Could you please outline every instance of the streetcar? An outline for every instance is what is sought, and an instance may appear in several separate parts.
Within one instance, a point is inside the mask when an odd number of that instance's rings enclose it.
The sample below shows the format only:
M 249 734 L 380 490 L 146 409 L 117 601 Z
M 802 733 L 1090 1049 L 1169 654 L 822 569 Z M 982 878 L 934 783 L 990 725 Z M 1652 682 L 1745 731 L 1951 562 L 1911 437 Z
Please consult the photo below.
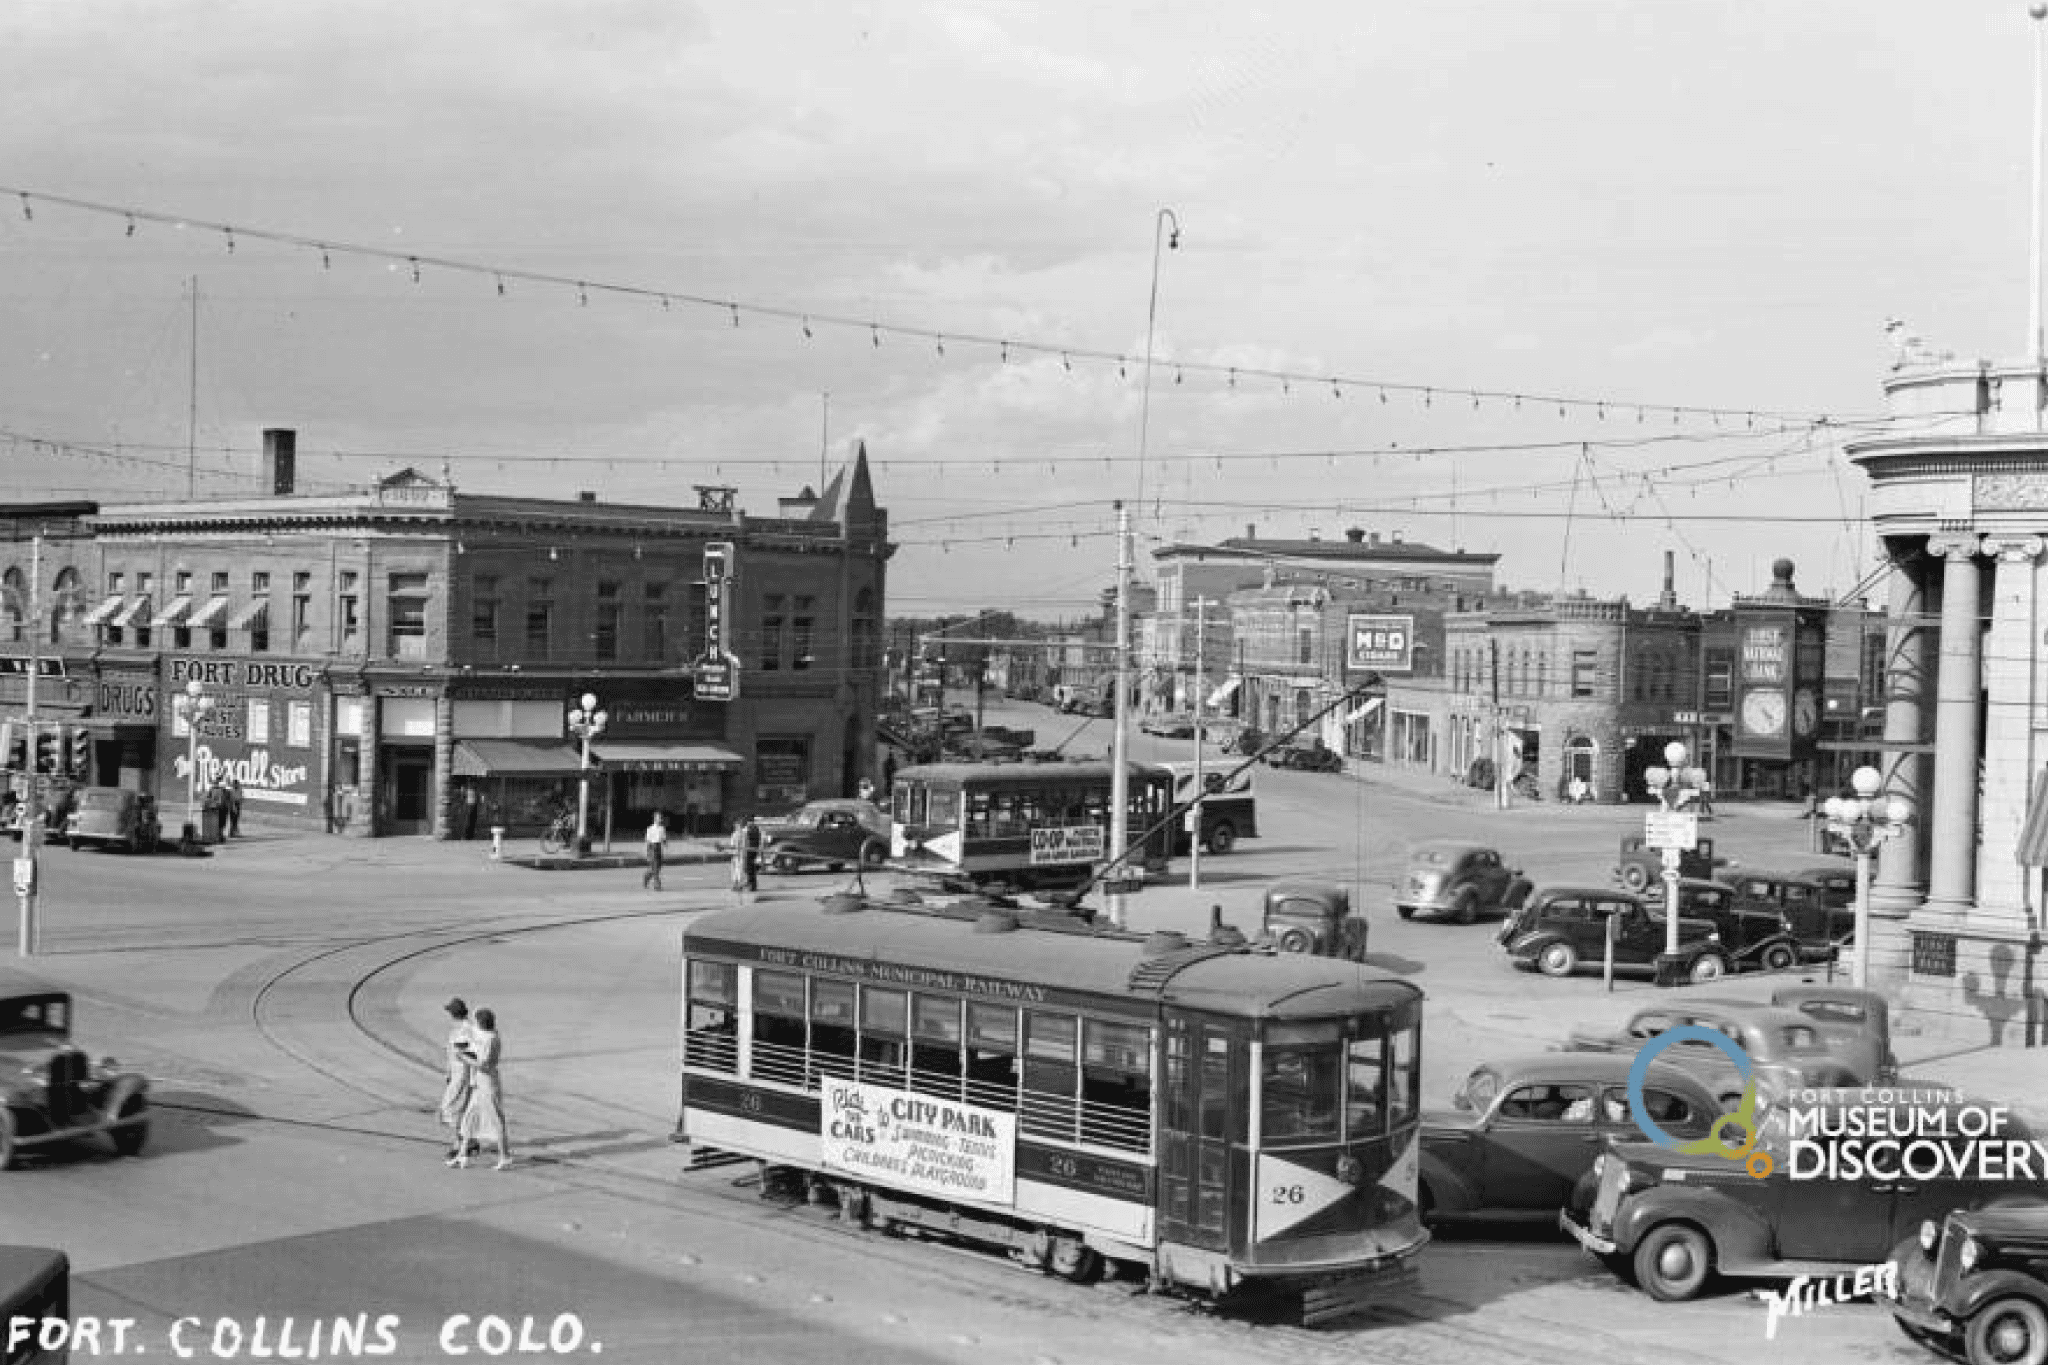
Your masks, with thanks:
M 945 763 L 899 768 L 893 778 L 891 863 L 899 870 L 977 886 L 998 884 L 1022 890 L 1070 887 L 1086 881 L 1093 866 L 1106 859 L 1114 766 L 1101 760 L 1048 763 Z M 1149 869 L 1163 869 L 1172 853 L 1174 833 L 1162 823 L 1175 804 L 1174 776 L 1163 768 L 1127 763 L 1127 827 L 1133 841 L 1149 829 L 1154 833 L 1130 860 Z
M 1305 1321 L 1328 1319 L 1407 1282 L 1427 1237 L 1417 1217 L 1418 1115 L 1422 990 L 1388 972 L 1339 959 L 1264 950 L 1225 930 L 1204 941 L 1096 928 L 1073 916 L 979 906 L 888 903 L 841 892 L 818 903 L 767 902 L 710 912 L 683 931 L 680 1138 L 702 1153 L 760 1161 L 764 1188 L 829 1206 L 860 1226 L 978 1242 L 1046 1273 L 1086 1282 L 1110 1265 L 1142 1272 L 1153 1286 L 1212 1298 L 1299 1293 Z

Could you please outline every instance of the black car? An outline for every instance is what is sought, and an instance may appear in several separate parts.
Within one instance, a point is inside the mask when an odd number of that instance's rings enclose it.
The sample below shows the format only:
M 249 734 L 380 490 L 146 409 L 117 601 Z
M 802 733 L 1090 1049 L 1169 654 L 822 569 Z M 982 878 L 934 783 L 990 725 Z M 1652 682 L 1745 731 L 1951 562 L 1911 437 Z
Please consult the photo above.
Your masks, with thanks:
M 1715 923 L 1716 939 L 1691 945 L 1681 944 L 1681 958 L 1665 970 L 1676 979 L 1696 981 L 1712 979 L 1724 971 L 1785 970 L 1798 965 L 1807 957 L 1785 914 L 1772 905 L 1744 900 L 1734 887 L 1722 882 L 1682 879 L 1679 885 L 1681 914 Z M 1653 893 L 1647 898 L 1654 906 L 1661 898 Z
M 1621 838 L 1615 879 L 1632 892 L 1644 893 L 1661 878 L 1663 871 L 1661 850 L 1646 847 L 1644 835 L 1632 834 Z M 1715 876 L 1715 868 L 1728 860 L 1715 856 L 1713 839 L 1698 839 L 1696 848 L 1679 851 L 1679 873 L 1684 878 L 1707 879 Z
M 1896 1268 L 1897 1286 L 1887 1305 L 1906 1336 L 1944 1355 L 1961 1355 L 1972 1365 L 2041 1361 L 2048 1353 L 2048 1203 L 2030 1202 L 1949 1213 L 1944 1221 L 1929 1219 L 1894 1249 L 1889 1263 Z
M 1505 923 L 1497 939 L 1517 966 L 1557 977 L 1569 976 L 1584 966 L 1602 965 L 1611 920 L 1616 969 L 1635 971 L 1654 969 L 1666 945 L 1666 921 L 1638 896 L 1611 888 L 1561 886 L 1538 889 Z M 1681 900 L 1680 945 L 1713 939 L 1718 931 L 1711 920 L 1686 917 Z M 1726 972 L 1726 956 L 1707 952 L 1700 959 L 1698 980 L 1712 979 Z
M 1723 879 L 1734 888 L 1740 905 L 1747 912 L 1776 914 L 1784 919 L 1788 931 L 1799 944 L 1803 959 L 1822 962 L 1853 940 L 1855 925 L 1853 877 L 1847 902 L 1827 882 L 1804 873 L 1745 871 L 1738 874 L 1725 874 Z

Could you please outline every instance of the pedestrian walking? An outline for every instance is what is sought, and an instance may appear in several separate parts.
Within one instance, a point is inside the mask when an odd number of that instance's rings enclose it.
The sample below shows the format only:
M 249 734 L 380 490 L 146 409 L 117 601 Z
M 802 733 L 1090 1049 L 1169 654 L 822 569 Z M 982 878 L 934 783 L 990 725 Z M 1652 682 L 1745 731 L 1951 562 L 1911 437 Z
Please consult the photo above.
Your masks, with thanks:
M 747 824 L 743 822 L 734 828 L 731 843 L 731 887 L 734 893 L 741 893 L 747 889 L 747 867 L 746 838 Z
M 511 1164 L 507 1127 L 503 1113 L 500 1068 L 502 1044 L 492 1009 L 477 1009 L 470 1036 L 469 1095 L 458 1129 L 459 1149 L 447 1159 L 447 1165 L 465 1169 L 472 1145 L 479 1148 L 485 1140 L 494 1143 L 497 1153 L 496 1170 L 506 1170 Z
M 661 878 L 668 832 L 664 812 L 656 811 L 645 835 L 645 848 L 646 870 L 643 876 L 643 889 L 662 890 Z
M 758 891 L 758 872 L 764 836 L 758 821 L 750 818 L 744 826 L 742 841 L 742 866 L 746 892 Z
M 230 837 L 239 837 L 239 826 L 243 802 L 243 789 L 239 779 L 229 781 L 225 796 L 226 815 L 228 824 L 227 832 Z
M 481 792 L 475 782 L 470 782 L 463 787 L 462 839 L 466 841 L 476 839 L 482 804 Z
M 469 1010 L 464 1000 L 456 996 L 443 1007 L 451 1020 L 445 1053 L 447 1078 L 439 1108 L 439 1119 L 442 1126 L 451 1130 L 452 1144 L 448 1156 L 454 1158 L 465 1154 L 459 1129 L 471 1092 L 470 1070 L 474 1055 Z

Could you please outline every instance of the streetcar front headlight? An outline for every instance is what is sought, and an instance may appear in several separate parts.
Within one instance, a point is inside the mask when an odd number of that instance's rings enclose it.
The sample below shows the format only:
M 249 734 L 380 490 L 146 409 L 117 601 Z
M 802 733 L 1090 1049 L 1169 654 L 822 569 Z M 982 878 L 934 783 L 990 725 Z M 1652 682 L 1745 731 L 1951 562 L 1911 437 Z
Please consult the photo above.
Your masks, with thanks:
M 1923 1252 L 1932 1254 L 1939 1240 L 1940 1228 L 1934 1220 L 1929 1219 L 1922 1222 L 1918 1231 L 1918 1242 Z

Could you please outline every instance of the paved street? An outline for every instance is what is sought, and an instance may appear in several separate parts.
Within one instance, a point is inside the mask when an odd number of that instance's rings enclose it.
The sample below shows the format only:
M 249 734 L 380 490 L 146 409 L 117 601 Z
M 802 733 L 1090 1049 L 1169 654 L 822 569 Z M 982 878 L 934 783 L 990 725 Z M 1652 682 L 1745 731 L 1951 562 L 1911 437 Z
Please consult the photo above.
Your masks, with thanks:
M 489 863 L 482 846 L 257 835 L 204 860 L 49 853 L 43 955 L 34 970 L 79 992 L 81 1038 L 154 1076 L 161 1111 L 145 1158 L 34 1160 L 5 1175 L 5 1237 L 67 1247 L 78 1271 L 77 1312 L 137 1317 L 140 1338 L 161 1354 L 174 1319 L 268 1324 L 396 1314 L 400 1360 L 446 1360 L 439 1333 L 452 1315 L 521 1321 L 608 1360 L 1292 1361 L 1332 1359 L 1565 1361 L 1846 1360 L 1921 1358 L 1877 1310 L 1852 1305 L 1786 1324 L 1766 1343 L 1761 1304 L 1739 1293 L 1668 1307 L 1624 1287 L 1552 1233 L 1445 1237 L 1425 1255 L 1421 1294 L 1337 1331 L 1314 1333 L 1218 1318 L 1114 1284 L 1080 1290 L 972 1253 L 848 1232 L 811 1211 L 762 1206 L 736 1166 L 685 1174 L 669 1135 L 675 1121 L 676 942 L 690 913 L 728 901 L 723 865 L 672 867 L 665 894 L 642 893 L 636 870 L 547 874 Z M 1581 1020 L 1618 1016 L 1655 989 L 1514 973 L 1494 949 L 1492 927 L 1400 922 L 1388 909 L 1388 887 L 1409 840 L 1433 834 L 1486 834 L 1539 880 L 1606 880 L 1616 841 L 1640 812 L 1544 805 L 1494 813 L 1459 789 L 1311 774 L 1259 773 L 1262 838 L 1209 863 L 1200 898 L 1142 892 L 1132 908 L 1220 901 L 1246 927 L 1265 877 L 1306 872 L 1360 884 L 1380 956 L 1427 987 L 1426 1098 L 1438 1103 L 1481 1055 L 1540 1046 Z M 507 1101 L 520 1162 L 511 1172 L 445 1170 L 433 1117 L 443 1002 L 451 993 L 499 1010 L 506 1041 Z M 1786 807 L 1727 809 L 1713 833 L 1743 862 L 1797 866 L 1804 829 Z M 764 895 L 802 898 L 842 884 L 843 877 L 815 874 L 765 880 Z M 2002 1059 L 2014 1089 L 2041 1086 L 2031 1052 Z

